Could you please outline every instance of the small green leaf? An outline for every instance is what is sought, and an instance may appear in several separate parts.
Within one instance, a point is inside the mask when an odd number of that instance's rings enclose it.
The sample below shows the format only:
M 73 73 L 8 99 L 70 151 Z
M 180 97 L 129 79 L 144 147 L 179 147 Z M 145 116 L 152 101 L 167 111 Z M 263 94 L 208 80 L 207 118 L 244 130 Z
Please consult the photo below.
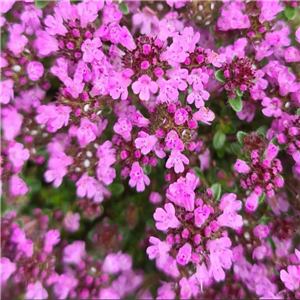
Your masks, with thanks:
M 296 16 L 297 12 L 296 8 L 290 6 L 286 6 L 284 12 L 285 15 L 288 20 L 294 20 Z
M 222 148 L 226 140 L 226 136 L 222 131 L 218 130 L 214 136 L 213 141 L 213 145 L 215 149 L 219 149 Z
M 237 95 L 235 98 L 229 98 L 229 102 L 233 110 L 235 110 L 237 112 L 243 111 L 242 110 L 243 107 L 241 97 Z
M 223 130 L 222 131 L 226 134 L 231 134 L 235 133 L 236 129 L 235 128 L 232 124 L 227 124 L 223 126 Z
M 243 95 L 243 92 L 238 88 L 235 89 L 236 94 L 240 97 Z
M 236 143 L 231 143 L 230 146 L 232 151 L 235 155 L 240 156 L 241 154 L 241 148 L 240 144 Z
M 124 186 L 122 184 L 118 183 L 112 183 L 108 188 L 112 194 L 114 196 L 118 196 L 122 194 L 124 190 Z
M 122 13 L 122 14 L 127 15 L 129 13 L 129 9 L 126 3 L 122 2 L 124 3 L 119 4 L 119 8 Z
M 265 193 L 263 193 L 259 196 L 258 200 L 259 204 L 262 204 L 264 201 L 265 197 Z
M 218 201 L 220 199 L 221 195 L 221 191 L 222 189 L 220 184 L 218 183 L 213 184 L 210 188 L 211 191 L 212 189 L 213 195 L 216 201 Z
M 143 169 L 143 170 L 146 175 L 150 175 L 152 170 L 152 168 L 150 164 L 148 164 L 144 166 Z
M 221 69 L 220 69 L 216 71 L 215 74 L 215 78 L 219 81 L 224 83 L 225 81 L 226 83 L 226 80 L 224 76 L 224 71 Z
M 35 0 L 35 6 L 39 9 L 43 9 L 48 3 L 48 1 L 45 1 Z
M 264 125 L 263 125 L 259 127 L 256 131 L 257 134 L 261 136 L 265 137 L 266 134 L 268 130 L 268 127 Z
M 202 174 L 200 168 L 196 166 L 196 167 L 191 168 L 194 170 L 196 176 L 200 178 Z
M 242 145 L 244 144 L 244 138 L 250 135 L 248 135 L 248 134 L 242 131 L 238 131 L 240 132 L 237 132 L 237 138 L 238 142 Z
M 298 110 L 297 108 L 296 114 L 299 115 L 300 115 L 300 107 Z

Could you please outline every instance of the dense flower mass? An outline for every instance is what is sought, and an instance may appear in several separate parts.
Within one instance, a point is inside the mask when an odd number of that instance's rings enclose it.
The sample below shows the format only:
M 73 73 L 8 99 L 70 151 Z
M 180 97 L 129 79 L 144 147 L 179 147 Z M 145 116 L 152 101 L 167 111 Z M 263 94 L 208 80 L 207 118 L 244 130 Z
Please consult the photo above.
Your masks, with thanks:
M 269 0 L 255 1 L 203 1 L 199 0 L 133 1 L 98 0 L 18 1 L 10 0 L 0 2 L 1 46 L 1 77 L 0 90 L 1 112 L 1 298 L 6 299 L 289 299 L 300 299 L 300 6 L 298 1 Z

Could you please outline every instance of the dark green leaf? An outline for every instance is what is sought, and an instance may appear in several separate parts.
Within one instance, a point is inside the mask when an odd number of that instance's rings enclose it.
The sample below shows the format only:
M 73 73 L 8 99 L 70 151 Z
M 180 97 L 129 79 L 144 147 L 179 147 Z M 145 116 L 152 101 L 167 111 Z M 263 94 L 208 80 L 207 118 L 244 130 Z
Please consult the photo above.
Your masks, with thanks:
M 40 9 L 42 9 L 47 5 L 49 1 L 45 1 L 35 0 L 35 6 Z
M 241 97 L 237 95 L 236 96 L 235 98 L 229 98 L 229 102 L 233 110 L 237 111 L 235 112 L 239 112 L 241 111 L 243 107 Z
M 202 174 L 200 168 L 198 167 L 194 167 L 192 168 L 194 171 L 196 176 L 200 178 Z
M 244 144 L 244 139 L 246 136 L 250 136 L 248 134 L 242 131 L 238 131 L 240 132 L 237 132 L 237 138 L 238 142 L 242 145 Z
M 220 199 L 221 195 L 221 191 L 222 189 L 220 184 L 218 183 L 213 184 L 210 188 L 212 190 L 213 194 L 213 195 L 216 201 L 218 201 Z
M 108 106 L 104 108 L 103 111 L 104 114 L 110 114 L 112 111 L 112 107 L 110 106 Z
M 149 165 L 145 165 L 143 168 L 143 170 L 146 175 L 150 175 L 152 170 L 152 169 L 151 165 L 147 164 Z
M 225 81 L 226 83 L 226 80 L 224 76 L 224 71 L 221 69 L 220 69 L 216 71 L 215 74 L 215 78 L 219 81 L 224 83 Z
M 122 184 L 116 183 L 112 183 L 108 188 L 112 194 L 114 196 L 118 196 L 122 194 L 124 190 L 124 186 Z
M 236 155 L 239 156 L 241 155 L 241 146 L 237 143 L 232 143 L 230 144 L 232 152 Z
M 263 193 L 259 196 L 258 200 L 259 204 L 262 204 L 264 201 L 265 197 L 265 193 Z
M 299 115 L 300 115 L 300 107 L 298 110 L 297 108 L 296 114 Z
M 222 148 L 225 142 L 226 138 L 226 136 L 222 131 L 218 130 L 214 136 L 213 141 L 213 145 L 215 149 L 218 149 Z
M 240 97 L 243 95 L 243 92 L 238 88 L 235 89 L 237 95 Z
M 295 19 L 297 13 L 297 9 L 287 5 L 285 8 L 284 13 L 286 17 L 288 20 L 292 20 Z
M 264 125 L 263 125 L 259 127 L 256 131 L 257 134 L 263 136 L 264 138 L 268 130 L 268 127 Z
M 127 15 L 129 13 L 129 9 L 126 3 L 122 2 L 124 3 L 119 4 L 119 8 L 122 13 L 122 14 Z
M 235 133 L 236 130 L 234 126 L 230 124 L 227 124 L 223 126 L 223 132 L 227 134 L 231 134 Z

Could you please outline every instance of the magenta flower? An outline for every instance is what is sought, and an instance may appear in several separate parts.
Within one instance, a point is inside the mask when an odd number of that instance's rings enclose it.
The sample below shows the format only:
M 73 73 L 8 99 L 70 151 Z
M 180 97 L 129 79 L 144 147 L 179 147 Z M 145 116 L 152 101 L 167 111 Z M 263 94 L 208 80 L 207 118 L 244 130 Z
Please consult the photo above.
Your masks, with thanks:
M 285 284 L 286 288 L 292 291 L 298 289 L 300 285 L 300 271 L 299 267 L 291 265 L 290 265 L 287 267 L 287 271 L 283 270 L 280 271 L 280 277 L 283 283 Z
M 188 118 L 188 113 L 185 109 L 181 108 L 180 108 L 176 110 L 174 117 L 175 122 L 177 125 L 181 125 L 185 123 Z
M 182 173 L 184 170 L 184 164 L 188 165 L 189 161 L 187 157 L 180 152 L 179 150 L 175 149 L 174 148 L 171 152 L 171 154 L 166 163 L 166 168 L 170 169 L 170 168 L 174 167 L 175 172 L 178 173 Z
M 78 213 L 73 214 L 73 213 L 69 211 L 66 215 L 63 221 L 63 225 L 65 229 L 69 232 L 75 232 L 79 229 L 80 225 L 80 214 Z
M 187 98 L 187 102 L 190 104 L 195 103 L 196 108 L 199 108 L 204 106 L 204 101 L 208 100 L 210 95 L 207 91 L 203 90 L 198 90 L 200 91 L 193 91 L 189 94 Z
M 20 178 L 16 175 L 14 175 L 11 177 L 10 186 L 10 193 L 15 196 L 18 195 L 24 195 L 28 192 L 28 188 L 25 182 Z
M 143 173 L 143 169 L 142 168 L 139 164 L 138 162 L 134 162 L 131 169 L 130 174 L 129 186 L 134 187 L 136 186 L 137 192 L 143 192 L 145 189 L 145 185 L 147 185 L 147 187 L 150 183 L 150 180 L 148 176 Z
M 262 110 L 262 111 L 265 116 L 272 117 L 272 116 L 276 117 L 280 117 L 282 113 L 281 108 L 281 101 L 277 98 L 271 98 L 265 97 L 262 102 L 262 105 L 266 107 Z
M 180 223 L 175 215 L 175 210 L 174 206 L 170 203 L 166 203 L 168 204 L 165 204 L 164 209 L 160 208 L 157 208 L 153 216 L 155 221 L 156 221 L 156 225 L 155 225 L 158 230 L 164 231 L 168 229 L 169 228 L 175 228 L 179 227 Z
M 1 267 L 0 271 L 1 277 L 1 285 L 3 285 L 11 276 L 16 270 L 16 264 L 10 261 L 11 260 L 5 257 L 1 257 L 1 264 L 0 262 Z
M 194 212 L 195 220 L 195 224 L 197 227 L 201 227 L 209 217 L 212 212 L 213 214 L 213 209 L 209 206 L 205 204 L 205 205 L 198 207 Z
M 200 121 L 209 125 L 210 125 L 210 122 L 214 120 L 215 116 L 215 115 L 210 109 L 203 106 L 204 107 L 200 107 L 199 111 L 195 113 L 194 114 L 193 116 L 194 120 L 199 121 Z
M 181 265 L 185 265 L 189 263 L 191 257 L 192 249 L 191 245 L 188 243 L 185 244 L 185 245 L 180 248 L 176 257 L 177 263 Z
M 141 130 L 138 134 L 138 138 L 136 138 L 135 143 L 135 145 L 137 149 L 141 149 L 141 153 L 144 155 L 146 155 L 153 150 L 157 140 L 156 136 L 147 134 L 146 132 L 142 131 Z
M 147 249 L 146 251 L 148 255 L 150 260 L 152 260 L 155 258 L 157 258 L 161 260 L 164 260 L 167 255 L 167 254 L 171 248 L 171 245 L 166 242 L 163 242 L 159 239 L 155 237 L 151 236 L 149 239 L 149 243 L 151 244 Z
M 65 247 L 63 251 L 63 262 L 67 263 L 68 264 L 75 264 L 75 265 L 81 262 L 86 256 L 85 246 L 85 242 L 81 241 L 74 241 L 73 243 Z
M 47 27 L 46 26 L 46 31 L 51 35 L 60 35 L 64 36 L 66 35 L 68 31 L 64 25 L 63 24 L 63 20 L 62 16 L 58 13 L 55 13 L 54 17 L 48 14 L 44 21 L 44 23 Z
M 175 148 L 179 150 L 183 150 L 184 146 L 182 141 L 179 137 L 176 131 L 175 130 L 171 130 L 167 135 L 165 139 L 166 146 L 170 149 L 174 149 Z
M 254 192 L 248 197 L 247 197 L 245 205 L 245 208 L 250 212 L 254 212 L 257 208 L 259 203 L 258 202 L 258 197 Z
M 244 174 L 245 174 L 249 173 L 251 169 L 250 168 L 245 161 L 238 159 L 237 158 L 236 164 L 235 162 L 234 169 L 238 172 Z
M 99 49 L 102 45 L 100 38 L 95 38 L 92 40 L 87 38 L 81 46 L 81 49 L 83 53 L 83 61 L 87 63 L 91 63 L 98 55 L 99 57 L 99 52 L 98 47 Z
M 95 195 L 97 188 L 96 190 L 96 185 L 97 181 L 92 177 L 88 176 L 88 174 L 86 173 L 76 182 L 77 190 L 77 196 L 82 198 L 86 196 L 86 197 L 91 198 Z
M 13 87 L 14 85 L 14 81 L 10 79 L 6 80 L 1 81 L 0 86 L 0 98 L 1 104 L 8 104 L 12 98 L 13 100 L 14 98 L 14 92 Z
M 14 167 L 18 168 L 23 166 L 24 162 L 28 160 L 30 156 L 29 150 L 28 149 L 24 149 L 24 146 L 21 144 L 16 142 L 12 142 L 8 150 L 8 157 L 9 159 L 12 163 Z
M 203 83 L 207 84 L 209 77 L 209 75 L 203 72 L 202 69 L 193 69 L 191 73 L 187 78 L 188 83 L 193 86 L 193 90 L 196 91 L 201 91 L 205 88 L 203 88 Z
M 147 75 L 143 75 L 137 79 L 139 80 L 137 81 L 135 81 L 132 85 L 132 89 L 135 94 L 139 94 L 139 98 L 143 101 L 149 101 L 150 97 L 150 91 L 154 94 L 157 92 L 158 88 L 158 86 L 156 82 L 151 80 L 151 78 Z
M 85 117 L 84 116 L 81 120 L 81 122 L 80 126 L 77 131 L 76 135 L 79 143 L 81 147 L 85 147 L 87 145 L 91 142 L 95 140 L 99 133 L 99 130 L 97 124 L 90 121 Z
M 28 284 L 27 289 L 27 291 L 25 295 L 25 299 L 48 299 L 48 293 L 40 281 L 36 281 L 33 285 L 33 283 Z
M 119 118 L 117 123 L 115 124 L 113 128 L 116 133 L 121 135 L 126 141 L 130 141 L 131 139 L 131 131 L 133 127 L 132 126 L 131 121 L 126 118 L 122 118 L 124 117 L 120 118 Z
M 285 58 L 286 62 L 290 63 L 291 62 L 299 62 L 300 60 L 300 55 L 298 49 L 294 47 L 290 47 L 285 50 Z
M 195 280 L 191 277 L 188 279 L 187 280 L 184 276 L 179 282 L 180 287 L 181 287 L 180 291 L 181 299 L 191 299 L 191 295 L 196 296 L 198 293 L 199 288 L 198 288 L 196 280 Z

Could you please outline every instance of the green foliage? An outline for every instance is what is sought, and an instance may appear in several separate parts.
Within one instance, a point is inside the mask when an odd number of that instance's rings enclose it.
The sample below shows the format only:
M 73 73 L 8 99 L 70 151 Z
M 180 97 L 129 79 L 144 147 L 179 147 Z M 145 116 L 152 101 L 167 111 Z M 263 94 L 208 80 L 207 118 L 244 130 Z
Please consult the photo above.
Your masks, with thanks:
M 226 135 L 220 130 L 218 130 L 214 136 L 213 141 L 213 147 L 217 150 L 223 147 L 224 144 L 226 140 Z
M 221 69 L 220 69 L 216 71 L 215 74 L 215 78 L 219 81 L 223 83 L 227 81 L 226 80 L 224 76 L 224 71 Z
M 47 5 L 49 1 L 47 1 L 35 0 L 35 6 L 40 9 L 42 9 Z
M 124 186 L 122 184 L 118 183 L 112 183 L 108 188 L 114 197 L 115 196 L 120 196 L 124 191 Z
M 246 136 L 250 136 L 248 134 L 242 131 L 239 131 L 237 134 L 237 139 L 240 144 L 243 145 L 244 143 L 243 141 Z
M 215 200 L 217 201 L 219 200 L 221 196 L 222 188 L 220 184 L 218 183 L 213 184 L 210 188 L 212 190 Z
M 234 111 L 238 112 L 242 111 L 243 106 L 242 103 L 241 97 L 238 95 L 237 94 L 235 98 L 229 98 L 229 101 L 230 105 Z
M 288 5 L 285 7 L 284 14 L 288 20 L 294 20 L 297 14 L 297 9 L 294 7 L 292 7 Z
M 119 8 L 123 15 L 127 15 L 129 13 L 129 9 L 126 3 L 122 2 L 123 3 L 119 4 Z

